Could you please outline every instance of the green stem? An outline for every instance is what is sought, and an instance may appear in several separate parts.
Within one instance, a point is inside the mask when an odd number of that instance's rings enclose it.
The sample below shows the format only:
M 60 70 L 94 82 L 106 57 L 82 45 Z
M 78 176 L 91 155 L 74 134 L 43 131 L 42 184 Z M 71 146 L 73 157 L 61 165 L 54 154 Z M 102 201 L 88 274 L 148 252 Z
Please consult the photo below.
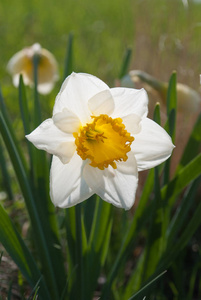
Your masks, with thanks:
M 83 278 L 84 280 L 83 265 L 83 260 L 82 241 L 82 233 L 81 214 L 81 204 L 79 204 L 75 207 L 76 221 L 76 253 L 77 271 L 77 299 L 82 300 L 84 300 L 84 285 Z

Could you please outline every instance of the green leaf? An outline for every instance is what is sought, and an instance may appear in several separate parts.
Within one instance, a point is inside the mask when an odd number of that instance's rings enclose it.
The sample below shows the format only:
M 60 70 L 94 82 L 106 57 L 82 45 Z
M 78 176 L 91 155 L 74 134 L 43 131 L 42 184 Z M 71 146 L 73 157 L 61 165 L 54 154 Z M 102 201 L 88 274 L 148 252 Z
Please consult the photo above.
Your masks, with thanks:
M 153 279 L 150 281 L 141 289 L 134 295 L 127 300 L 139 299 L 141 300 L 142 298 L 143 297 L 147 295 L 145 294 L 149 292 L 148 291 L 156 281 L 162 277 L 167 271 L 164 271 L 161 273 Z
M 1 143 L 1 139 L 0 142 L 0 164 L 2 175 L 2 181 L 5 189 L 7 193 L 9 199 L 11 200 L 15 199 L 14 198 L 12 190 L 12 186 L 10 176 L 7 167 L 7 162 L 4 156 L 4 150 Z
M 160 103 L 156 103 L 154 110 L 154 113 L 153 120 L 160 125 L 161 124 L 160 109 Z
M 167 94 L 167 114 L 168 118 L 165 128 L 173 139 L 174 142 L 175 136 L 175 132 L 176 118 L 177 100 L 176 81 L 176 72 L 173 72 L 170 78 L 169 83 Z
M 65 66 L 63 80 L 69 75 L 72 73 L 73 69 L 73 35 L 74 34 L 70 33 L 68 39 L 66 54 L 65 64 L 63 65 Z
M 187 145 L 185 146 L 183 154 L 181 160 L 177 169 L 177 172 L 184 166 L 187 164 L 199 153 L 201 145 L 201 114 L 200 114 L 195 124 L 188 141 Z
M 32 286 L 34 286 L 38 280 L 42 276 L 32 256 L 24 242 L 15 228 L 8 215 L 4 208 L 0 204 L 0 240 L 2 244 L 14 261 L 18 266 L 22 273 L 30 284 Z M 45 299 L 49 298 L 49 293 L 44 281 L 41 281 L 41 296 Z
M 147 243 L 144 252 L 145 250 L 145 254 L 144 267 L 143 272 L 141 276 L 141 281 L 143 282 L 152 275 L 154 271 L 162 254 L 164 247 L 164 239 L 165 235 L 163 226 L 164 218 L 164 209 L 165 211 L 164 202 L 161 198 L 160 185 L 158 170 L 157 166 L 154 170 L 155 170 L 155 177 L 154 181 L 155 185 L 154 190 L 155 191 L 154 196 L 152 207 L 153 209 L 151 213 L 151 221 L 149 225 L 149 227 L 147 239 Z
M 173 73 L 170 78 L 168 87 L 167 96 L 167 114 L 168 118 L 164 127 L 171 137 L 174 144 L 176 132 L 176 118 L 177 104 L 177 100 L 176 81 L 176 72 L 173 72 Z M 163 183 L 164 185 L 168 183 L 170 175 L 170 167 L 171 157 L 165 162 L 164 167 L 164 174 Z
M 132 53 L 132 49 L 131 48 L 127 48 L 124 54 L 122 65 L 121 70 L 119 75 L 119 79 L 122 79 L 128 72 L 130 62 Z
M 182 198 L 181 203 L 178 207 L 174 216 L 172 219 L 168 229 L 167 236 L 168 241 L 167 242 L 168 247 L 170 247 L 175 242 L 175 238 L 185 224 L 188 223 L 188 214 L 190 210 L 194 203 L 194 199 L 196 195 L 197 190 L 199 187 L 201 181 L 201 177 L 198 177 L 197 179 L 193 181 L 193 182 Z
M 20 75 L 19 88 L 19 100 L 21 115 L 23 123 L 24 129 L 25 134 L 29 134 L 31 130 L 30 125 L 30 116 L 28 106 L 26 94 L 22 74 Z
M 201 152 L 200 154 L 196 156 L 193 160 L 180 170 L 174 178 L 170 181 L 168 185 L 164 186 L 161 192 L 162 198 L 162 199 L 166 198 L 166 200 L 171 206 L 174 201 L 174 198 L 190 183 L 195 179 L 201 174 Z

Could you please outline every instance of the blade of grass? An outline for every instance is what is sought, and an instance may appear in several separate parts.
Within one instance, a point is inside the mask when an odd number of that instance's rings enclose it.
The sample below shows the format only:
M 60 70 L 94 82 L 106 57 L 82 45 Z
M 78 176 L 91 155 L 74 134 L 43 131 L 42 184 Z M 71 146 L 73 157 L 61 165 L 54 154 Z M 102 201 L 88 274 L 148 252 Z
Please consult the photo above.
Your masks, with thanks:
M 199 153 L 201 145 L 201 113 L 198 117 L 193 129 L 189 138 L 187 145 L 185 146 L 183 154 L 180 162 L 177 169 L 177 172 L 184 166 L 188 163 Z
M 77 297 L 76 299 L 84 300 L 85 299 L 84 284 L 85 280 L 84 276 L 83 263 L 83 252 L 82 237 L 82 233 L 81 214 L 81 204 L 77 204 L 75 208 L 76 229 L 76 246 L 75 253 L 76 251 L 77 270 L 77 282 L 76 287 L 77 293 Z
M 187 191 L 182 199 L 182 202 L 177 209 L 177 210 L 169 226 L 167 234 L 167 245 L 173 245 L 175 237 L 181 229 L 184 224 L 184 223 L 188 217 L 188 213 L 194 202 L 193 200 L 199 187 L 201 181 L 201 177 L 198 177 L 191 185 Z
M 169 83 L 167 94 L 167 114 L 168 118 L 166 123 L 164 127 L 171 137 L 174 144 L 176 132 L 176 119 L 177 101 L 176 82 L 176 72 L 173 72 L 170 78 Z M 167 182 L 168 184 L 170 173 L 170 167 L 171 157 L 165 162 L 164 167 L 164 176 L 163 180 L 164 186 Z
M 172 205 L 176 196 L 190 183 L 195 179 L 201 174 L 201 152 L 200 154 L 196 156 L 193 160 L 180 170 L 174 178 L 170 181 L 168 185 L 164 186 L 161 191 L 162 199 L 166 198 L 166 204 L 168 201 L 168 205 Z
M 123 78 L 128 72 L 130 62 L 132 53 L 132 49 L 131 48 L 127 48 L 124 54 L 122 65 L 121 70 L 119 75 L 119 79 Z
M 136 294 L 129 298 L 128 300 L 138 299 L 142 299 L 142 297 L 146 297 L 145 293 L 148 293 L 150 288 L 152 288 L 153 284 L 164 275 L 167 271 L 166 270 L 164 271 L 157 276 L 146 284 L 143 288 L 139 290 Z
M 41 276 L 34 287 L 28 299 L 26 300 L 32 300 L 32 297 L 34 293 L 34 295 L 33 300 L 34 300 L 37 294 L 40 287 L 39 285 L 42 279 L 42 276 Z
M 26 93 L 22 75 L 20 75 L 19 88 L 19 103 L 22 120 L 23 124 L 24 130 L 25 135 L 29 134 L 31 130 L 30 125 L 30 116 L 27 101 Z M 33 148 L 31 144 L 27 141 L 26 140 L 27 144 L 29 157 L 30 175 L 32 181 L 34 180 L 34 176 L 33 172 L 34 168 L 33 155 Z
M 5 105 L 2 93 L 0 88 L 0 110 L 3 116 L 9 130 L 9 134 L 11 135 L 12 139 L 13 140 L 15 144 L 19 155 L 25 169 L 26 171 L 27 169 L 27 164 L 18 142 L 15 135 L 12 127 L 11 122 L 8 116 Z
M 4 152 L 0 139 L 0 164 L 2 175 L 2 180 L 3 184 L 8 196 L 9 200 L 13 200 L 14 198 L 12 190 L 12 186 L 9 174 L 7 167 L 7 163 L 5 158 L 4 156 Z
M 42 276 L 31 254 L 25 244 L 23 240 L 17 231 L 4 208 L 0 204 L 0 240 L 2 244 L 6 250 L 18 266 L 22 273 L 30 284 L 32 286 L 34 286 L 38 280 Z M 43 299 L 47 299 L 46 297 L 50 296 L 47 288 L 44 282 L 45 281 L 41 281 L 41 295 Z
M 160 109 L 160 103 L 156 103 L 154 111 L 153 119 L 156 123 L 160 125 L 161 124 Z
M 69 75 L 72 73 L 73 69 L 73 35 L 74 34 L 70 33 L 68 38 L 66 54 L 65 62 L 64 67 L 65 65 L 64 71 L 63 80 Z
M 155 195 L 153 201 L 154 201 L 153 206 L 151 221 L 149 227 L 147 239 L 147 243 L 145 249 L 145 255 L 144 266 L 143 271 L 141 275 L 141 282 L 143 283 L 148 278 L 149 278 L 155 269 L 162 254 L 164 247 L 164 234 L 163 230 L 164 208 L 164 202 L 161 201 L 160 185 L 159 178 L 158 169 L 156 166 L 154 170 L 155 172 L 154 186 Z
M 87 299 L 90 299 L 93 295 L 95 289 L 97 285 L 98 277 L 99 277 L 101 268 L 105 262 L 106 257 L 111 234 L 112 224 L 112 220 L 111 215 L 112 209 L 111 205 L 101 199 L 96 195 L 96 201 L 93 220 L 90 234 L 87 252 L 87 256 L 85 262 L 87 271 L 88 270 L 86 283 L 87 287 Z
M 173 72 L 170 78 L 169 83 L 167 94 L 167 113 L 168 119 L 166 123 L 165 128 L 172 138 L 174 143 L 175 137 L 175 132 L 176 126 L 175 128 L 176 122 L 176 116 L 177 100 L 176 83 L 177 79 L 176 72 Z

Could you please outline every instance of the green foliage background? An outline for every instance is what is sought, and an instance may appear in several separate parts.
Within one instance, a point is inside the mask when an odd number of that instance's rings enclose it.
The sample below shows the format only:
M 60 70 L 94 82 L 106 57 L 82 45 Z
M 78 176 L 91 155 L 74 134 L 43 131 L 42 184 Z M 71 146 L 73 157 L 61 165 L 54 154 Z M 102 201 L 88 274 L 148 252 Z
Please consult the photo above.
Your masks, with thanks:
M 173 70 L 177 70 L 178 81 L 186 82 L 194 87 L 198 87 L 198 79 L 194 80 L 200 70 L 200 59 L 201 45 L 200 40 L 201 28 L 200 24 L 201 20 L 200 14 L 201 6 L 189 0 L 189 7 L 185 8 L 181 0 L 105 0 L 98 1 L 84 0 L 29 0 L 14 0 L 6 1 L 0 0 L 0 47 L 1 51 L 0 60 L 0 80 L 3 86 L 10 84 L 10 79 L 5 70 L 7 62 L 12 55 L 26 46 L 31 45 L 35 42 L 39 42 L 43 47 L 49 49 L 59 61 L 61 76 L 67 40 L 69 32 L 73 32 L 75 36 L 74 58 L 75 70 L 91 73 L 112 84 L 112 79 L 117 77 L 119 72 L 119 63 L 126 47 L 130 45 L 133 49 L 132 67 L 136 69 L 142 69 L 167 81 Z

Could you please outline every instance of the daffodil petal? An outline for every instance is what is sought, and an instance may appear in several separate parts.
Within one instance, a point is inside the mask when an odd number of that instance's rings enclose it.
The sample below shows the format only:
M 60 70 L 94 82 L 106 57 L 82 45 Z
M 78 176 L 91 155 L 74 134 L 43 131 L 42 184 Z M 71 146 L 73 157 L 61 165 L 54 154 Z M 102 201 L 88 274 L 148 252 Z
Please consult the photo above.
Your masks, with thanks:
M 98 93 L 109 88 L 105 83 L 96 77 L 91 75 L 85 74 L 80 74 L 72 73 L 64 82 L 58 95 L 56 99 L 55 105 L 53 111 L 53 115 L 62 111 L 66 107 L 71 111 L 78 115 L 81 122 L 83 124 L 90 120 L 91 113 L 88 107 L 88 100 Z
M 47 119 L 30 134 L 25 137 L 31 142 L 39 149 L 45 150 L 46 151 L 51 154 L 57 155 L 61 159 L 63 163 L 67 163 L 72 157 L 75 151 L 74 137 L 72 135 L 68 135 L 57 128 L 54 124 L 52 120 L 53 119 Z
M 140 132 L 141 128 L 141 123 L 140 125 L 141 119 L 138 115 L 133 114 L 129 114 L 131 115 L 128 115 L 122 118 L 123 122 L 123 123 L 126 127 L 126 130 L 133 135 L 138 134 Z
M 66 108 L 65 108 L 61 111 L 63 112 L 56 113 L 53 117 L 53 121 L 56 126 L 61 130 L 64 132 L 68 133 L 72 133 L 71 134 L 78 131 L 81 124 L 79 118 L 74 113 L 70 111 Z
M 7 71 L 11 74 L 18 74 L 23 71 L 24 68 L 26 67 L 28 59 L 26 55 L 26 50 L 24 49 L 18 52 L 14 55 L 13 56 L 9 61 L 7 65 Z
M 82 159 L 75 153 L 71 160 L 68 164 L 62 164 L 60 160 L 55 156 L 53 157 L 50 174 L 50 193 L 51 199 L 55 206 L 58 206 L 64 208 L 73 206 L 85 200 L 90 197 L 93 193 L 92 191 L 86 183 L 82 175 L 83 163 Z
M 109 89 L 102 91 L 95 95 L 91 98 L 89 99 L 88 104 L 90 110 L 93 114 L 93 115 L 97 116 L 101 114 L 106 114 L 110 115 L 114 110 L 114 101 Z
M 148 97 L 146 91 L 143 89 L 138 90 L 136 89 L 124 88 L 119 87 L 115 88 L 109 89 L 113 97 L 115 104 L 115 109 L 112 115 L 110 116 L 113 118 L 119 117 L 123 117 L 130 114 L 134 114 L 138 115 L 142 118 L 146 117 L 148 113 Z
M 54 83 L 53 78 L 51 82 L 50 82 L 39 84 L 38 84 L 37 88 L 39 93 L 41 94 L 45 94 L 43 95 L 50 93 L 53 88 L 55 84 L 55 81 Z
M 135 139 L 131 146 L 136 158 L 138 166 L 138 171 L 149 169 L 165 161 L 171 154 L 174 147 L 170 137 L 167 133 L 163 128 L 153 121 L 147 118 L 144 118 L 141 123 L 142 128 L 139 134 L 135 135 Z
M 127 210 L 134 204 L 136 189 L 137 189 L 138 179 L 137 164 L 134 155 L 130 152 L 128 156 L 128 161 L 124 162 L 117 163 L 117 169 L 113 169 L 110 165 L 107 169 L 101 170 L 97 168 L 94 168 L 86 164 L 83 171 L 83 175 L 87 183 L 93 191 L 93 192 L 97 194 L 104 200 L 118 207 L 123 208 Z

